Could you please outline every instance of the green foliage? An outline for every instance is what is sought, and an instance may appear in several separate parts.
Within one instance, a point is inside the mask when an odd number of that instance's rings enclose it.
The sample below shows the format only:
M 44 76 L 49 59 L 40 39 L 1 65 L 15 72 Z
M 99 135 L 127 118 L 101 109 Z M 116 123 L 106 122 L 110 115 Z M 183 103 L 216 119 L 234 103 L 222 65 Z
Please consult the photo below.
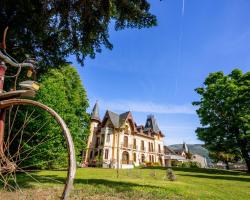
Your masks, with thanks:
M 150 6 L 147 0 L 102 0 L 104 1 L 90 0 L 86 1 L 80 0 L 50 1 L 26 0 L 2 0 L 0 3 L 0 32 L 1 34 L 6 26 L 10 27 L 7 43 L 8 48 L 11 54 L 16 58 L 23 60 L 23 54 L 29 54 L 34 55 L 44 70 L 49 66 L 59 66 L 65 64 L 68 56 L 74 54 L 79 62 L 83 64 L 85 56 L 95 57 L 96 52 L 101 52 L 103 46 L 109 49 L 113 47 L 109 40 L 109 23 L 114 24 L 115 30 L 120 30 L 126 28 L 148 28 L 156 25 L 156 17 L 149 12 Z
M 223 72 L 218 72 L 209 74 L 204 83 L 204 86 L 195 90 L 201 97 L 200 101 L 194 102 L 192 104 L 199 107 L 197 111 L 202 127 L 197 128 L 196 132 L 199 139 L 204 141 L 206 146 L 210 151 L 217 152 L 223 152 L 227 154 L 241 155 L 247 163 L 248 169 L 250 172 L 250 158 L 249 154 L 250 150 L 250 81 L 250 72 L 243 74 L 240 70 L 236 69 L 228 75 L 224 75 Z
M 159 162 L 149 162 L 147 161 L 143 163 L 147 166 L 146 167 L 160 166 L 161 166 Z
M 179 167 L 182 166 L 182 162 L 180 161 L 175 160 L 171 160 L 171 166 Z
M 193 158 L 192 157 L 192 153 L 190 152 L 186 152 L 185 155 L 186 153 L 186 158 L 189 159 Z
M 226 168 L 229 169 L 229 162 L 236 162 L 240 160 L 241 160 L 240 153 L 236 153 L 232 154 L 234 153 L 217 152 L 210 152 L 209 155 L 212 160 L 213 158 L 213 162 L 216 162 L 221 161 L 225 163 L 226 164 Z
M 78 162 L 81 158 L 81 153 L 85 146 L 86 148 L 86 143 L 89 132 L 89 115 L 85 112 L 88 106 L 88 102 L 87 98 L 86 93 L 83 87 L 79 76 L 75 68 L 68 65 L 60 69 L 53 69 L 49 70 L 47 74 L 42 76 L 40 82 L 40 89 L 36 97 L 36 100 L 43 103 L 52 108 L 63 118 L 70 130 L 74 143 L 77 158 Z M 50 126 L 48 130 L 53 130 L 54 126 Z
M 179 165 L 179 167 L 190 168 L 200 168 L 201 167 L 199 163 L 194 161 L 187 161 L 189 162 L 184 162 Z

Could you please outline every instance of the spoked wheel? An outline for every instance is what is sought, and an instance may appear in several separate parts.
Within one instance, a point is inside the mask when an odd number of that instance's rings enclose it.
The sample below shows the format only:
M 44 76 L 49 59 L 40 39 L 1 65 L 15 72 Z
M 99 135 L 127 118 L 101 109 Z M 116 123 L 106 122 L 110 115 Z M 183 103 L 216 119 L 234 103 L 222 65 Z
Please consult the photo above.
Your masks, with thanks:
M 10 195 L 13 190 L 15 194 L 26 199 L 33 199 L 33 193 L 36 200 L 38 198 L 35 196 L 40 194 L 45 199 L 66 199 L 72 186 L 76 168 L 73 142 L 67 126 L 59 115 L 52 109 L 38 102 L 24 99 L 13 99 L 0 102 L 0 110 L 5 112 L 4 142 L 2 146 L 3 152 L 0 156 L 0 193 Z

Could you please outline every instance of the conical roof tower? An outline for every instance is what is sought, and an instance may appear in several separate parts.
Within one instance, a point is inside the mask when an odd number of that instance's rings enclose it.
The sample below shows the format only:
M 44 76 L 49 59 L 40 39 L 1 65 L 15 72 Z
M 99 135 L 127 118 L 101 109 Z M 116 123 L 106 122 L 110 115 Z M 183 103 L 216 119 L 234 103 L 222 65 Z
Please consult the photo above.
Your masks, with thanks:
M 99 107 L 98 100 L 95 104 L 91 114 L 91 120 L 95 120 L 99 122 L 101 121 L 99 115 Z

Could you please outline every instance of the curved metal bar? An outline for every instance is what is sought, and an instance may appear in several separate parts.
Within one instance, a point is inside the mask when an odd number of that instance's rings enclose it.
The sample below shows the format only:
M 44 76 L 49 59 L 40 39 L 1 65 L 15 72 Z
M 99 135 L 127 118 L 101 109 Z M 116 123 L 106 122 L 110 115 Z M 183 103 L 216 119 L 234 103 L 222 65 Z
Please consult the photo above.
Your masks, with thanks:
M 0 51 L 0 60 L 4 61 L 6 63 L 10 64 L 11 66 L 18 67 L 27 67 L 34 68 L 34 65 L 31 63 L 16 63 L 10 59 L 10 58 L 6 56 Z
M 64 137 L 65 137 L 68 149 L 68 159 L 69 157 L 68 169 L 67 180 L 65 185 L 63 194 L 61 198 L 63 200 L 64 200 L 68 199 L 69 193 L 73 186 L 73 182 L 75 175 L 76 171 L 76 167 L 75 152 L 72 137 L 68 128 L 64 121 L 54 110 L 43 104 L 39 102 L 27 99 L 8 99 L 10 100 L 6 100 L 0 101 L 0 109 L 3 109 L 9 107 L 13 105 L 31 105 L 39 107 L 45 110 L 55 117 L 56 120 L 64 130 Z

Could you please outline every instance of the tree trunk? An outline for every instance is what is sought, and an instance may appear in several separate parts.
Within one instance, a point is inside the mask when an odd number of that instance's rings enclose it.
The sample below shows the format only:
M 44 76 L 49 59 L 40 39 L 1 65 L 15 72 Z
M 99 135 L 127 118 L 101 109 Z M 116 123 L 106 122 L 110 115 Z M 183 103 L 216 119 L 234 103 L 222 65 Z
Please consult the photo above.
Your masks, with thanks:
M 227 171 L 228 169 L 229 171 L 229 162 L 227 161 L 225 161 Z
M 247 170 L 250 174 L 250 157 L 247 150 L 245 149 L 241 149 L 242 155 L 244 160 L 245 160 L 247 168 Z

